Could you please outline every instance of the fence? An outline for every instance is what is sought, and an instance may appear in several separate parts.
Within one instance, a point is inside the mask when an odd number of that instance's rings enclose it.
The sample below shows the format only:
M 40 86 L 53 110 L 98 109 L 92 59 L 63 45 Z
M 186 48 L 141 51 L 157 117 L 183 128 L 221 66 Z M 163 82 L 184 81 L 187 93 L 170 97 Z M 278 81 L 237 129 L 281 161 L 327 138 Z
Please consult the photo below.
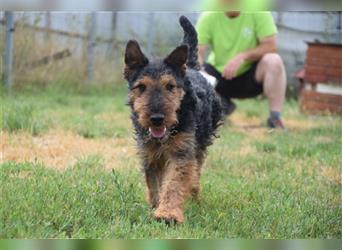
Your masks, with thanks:
M 52 82 L 65 82 L 81 84 L 121 82 L 122 59 L 125 42 L 131 38 L 138 39 L 147 55 L 160 56 L 164 55 L 181 41 L 182 33 L 177 20 L 182 13 L 171 12 L 167 13 L 163 12 L 107 12 L 91 13 L 27 12 L 12 12 L 15 31 L 11 28 L 9 13 L 0 12 L 1 25 L 0 30 L 0 35 L 8 40 L 1 39 L 0 48 L 4 53 L 4 66 L 0 68 L 6 84 L 12 82 L 18 86 L 32 83 L 46 85 Z M 290 82 L 294 81 L 291 77 L 297 68 L 303 65 L 306 46 L 305 41 L 312 41 L 316 39 L 329 42 L 342 43 L 341 26 L 341 12 L 283 12 L 273 13 L 280 32 L 278 36 L 279 49 L 286 63 Z M 194 23 L 198 17 L 199 13 L 186 13 Z M 9 44 L 13 44 L 13 62 L 11 62 L 11 48 Z

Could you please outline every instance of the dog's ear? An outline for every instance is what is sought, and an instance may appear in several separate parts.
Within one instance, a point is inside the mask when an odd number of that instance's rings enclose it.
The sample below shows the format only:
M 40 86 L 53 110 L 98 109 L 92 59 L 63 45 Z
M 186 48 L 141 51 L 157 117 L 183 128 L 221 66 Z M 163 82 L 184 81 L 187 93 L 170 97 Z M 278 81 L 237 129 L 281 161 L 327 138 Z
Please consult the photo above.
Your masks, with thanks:
M 186 45 L 182 45 L 178 47 L 165 58 L 164 61 L 167 65 L 183 70 L 185 70 L 185 65 L 187 60 L 188 54 L 188 46 Z
M 137 70 L 147 65 L 149 62 L 146 56 L 143 54 L 137 41 L 133 40 L 131 40 L 127 43 L 126 47 L 125 56 L 124 62 L 125 60 L 125 70 L 124 75 L 126 79 L 129 79 L 132 74 Z

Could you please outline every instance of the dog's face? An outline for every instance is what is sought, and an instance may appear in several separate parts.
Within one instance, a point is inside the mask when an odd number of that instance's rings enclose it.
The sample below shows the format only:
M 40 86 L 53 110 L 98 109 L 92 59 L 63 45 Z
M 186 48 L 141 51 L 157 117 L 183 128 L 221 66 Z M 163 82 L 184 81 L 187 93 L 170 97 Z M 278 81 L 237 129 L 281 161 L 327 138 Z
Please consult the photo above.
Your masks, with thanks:
M 124 75 L 129 84 L 129 103 L 132 109 L 135 118 L 140 127 L 146 131 L 149 135 L 150 139 L 165 139 L 169 136 L 171 131 L 178 123 L 177 112 L 180 107 L 183 98 L 185 94 L 184 87 L 185 64 L 187 59 L 188 48 L 184 45 L 177 48 L 163 60 L 150 62 L 142 52 L 136 41 L 129 41 L 126 48 L 125 59 L 125 70 Z

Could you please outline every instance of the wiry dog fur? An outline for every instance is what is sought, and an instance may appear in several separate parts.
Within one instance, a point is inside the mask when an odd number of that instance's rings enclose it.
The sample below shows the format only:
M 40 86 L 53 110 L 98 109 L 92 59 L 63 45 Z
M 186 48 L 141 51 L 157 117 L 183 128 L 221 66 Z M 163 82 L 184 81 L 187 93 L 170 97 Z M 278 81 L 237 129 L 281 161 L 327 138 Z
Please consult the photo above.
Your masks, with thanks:
M 144 55 L 136 41 L 132 40 L 128 42 L 125 54 L 125 66 L 124 75 L 130 88 L 128 102 L 132 110 L 132 120 L 135 128 L 136 136 L 147 184 L 149 201 L 154 209 L 154 218 L 168 222 L 184 222 L 183 205 L 187 197 L 191 194 L 196 197 L 199 193 L 200 183 L 201 167 L 204 161 L 207 147 L 211 144 L 222 117 L 220 102 L 213 89 L 199 72 L 199 65 L 197 55 L 197 34 L 193 26 L 187 18 L 182 16 L 179 21 L 185 33 L 183 43 L 164 59 L 158 59 L 151 61 Z

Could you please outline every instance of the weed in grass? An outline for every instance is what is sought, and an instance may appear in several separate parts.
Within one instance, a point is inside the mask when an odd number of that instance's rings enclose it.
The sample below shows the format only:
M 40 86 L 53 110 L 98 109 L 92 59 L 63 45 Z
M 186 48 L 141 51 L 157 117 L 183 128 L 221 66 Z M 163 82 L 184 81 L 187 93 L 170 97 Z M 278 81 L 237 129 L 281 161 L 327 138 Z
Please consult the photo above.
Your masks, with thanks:
M 78 117 L 77 120 L 76 126 L 73 125 L 72 128 L 76 133 L 86 138 L 108 137 L 120 136 L 122 129 L 120 128 L 113 129 L 113 128 L 112 124 L 96 120 L 93 115 L 89 114 L 82 114 L 84 115 Z
M 260 114 L 260 112 L 256 110 L 247 110 L 246 113 L 246 117 L 250 118 L 253 117 L 258 117 Z
M 45 127 L 45 122 L 37 113 L 33 106 L 26 103 L 13 102 L 10 107 L 9 105 L 3 108 L 1 116 L 2 121 L 0 121 L 0 128 L 6 131 L 11 132 L 24 131 L 28 132 L 33 135 L 37 135 L 43 131 Z
M 275 152 L 277 149 L 276 145 L 272 143 L 256 143 L 256 147 L 259 152 L 270 153 Z

